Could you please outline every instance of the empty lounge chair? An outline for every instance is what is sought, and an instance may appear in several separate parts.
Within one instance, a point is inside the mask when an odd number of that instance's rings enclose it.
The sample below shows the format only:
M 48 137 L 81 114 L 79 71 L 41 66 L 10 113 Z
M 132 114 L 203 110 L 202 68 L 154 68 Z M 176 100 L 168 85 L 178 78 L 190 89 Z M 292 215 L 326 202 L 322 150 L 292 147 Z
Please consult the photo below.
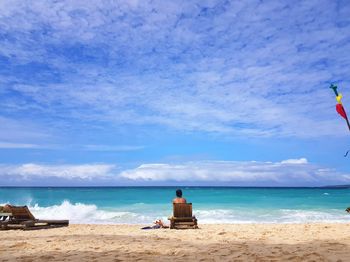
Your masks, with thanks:
M 7 209 L 10 214 L 7 220 L 2 222 L 1 229 L 13 229 L 18 228 L 26 230 L 37 229 L 50 228 L 63 227 L 69 225 L 69 220 L 44 220 L 36 219 L 32 213 L 29 210 L 27 206 L 7 206 Z

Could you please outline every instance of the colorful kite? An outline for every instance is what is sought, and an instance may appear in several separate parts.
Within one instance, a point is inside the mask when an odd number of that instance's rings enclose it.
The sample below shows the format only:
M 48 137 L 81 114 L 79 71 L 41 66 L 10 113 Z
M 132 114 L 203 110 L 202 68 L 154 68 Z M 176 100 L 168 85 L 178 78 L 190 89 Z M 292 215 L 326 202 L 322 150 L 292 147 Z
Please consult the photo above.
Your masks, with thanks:
M 341 101 L 342 97 L 342 94 L 338 93 L 336 85 L 331 84 L 330 88 L 333 89 L 334 92 L 336 96 L 336 99 L 338 103 L 336 105 L 336 111 L 337 111 L 339 115 L 345 119 L 350 132 L 350 124 L 345 110 L 343 106 Z
M 337 86 L 332 84 L 331 84 L 330 88 L 333 89 L 334 92 L 336 96 L 336 99 L 338 103 L 336 105 L 336 110 L 340 116 L 344 118 L 346 121 L 348 127 L 350 132 L 350 124 L 345 110 L 343 106 L 341 101 L 342 97 L 342 94 L 338 93 L 337 90 Z M 345 153 L 344 157 L 347 157 L 348 154 L 350 150 L 349 150 Z M 350 211 L 350 208 L 349 209 Z

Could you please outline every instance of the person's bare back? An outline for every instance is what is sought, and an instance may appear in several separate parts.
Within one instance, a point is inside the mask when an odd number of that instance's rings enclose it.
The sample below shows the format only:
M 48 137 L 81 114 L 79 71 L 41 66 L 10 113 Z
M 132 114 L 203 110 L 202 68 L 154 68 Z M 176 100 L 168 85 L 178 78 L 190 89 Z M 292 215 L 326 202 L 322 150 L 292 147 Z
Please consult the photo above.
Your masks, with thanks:
M 176 195 L 177 197 L 173 199 L 173 203 L 187 203 L 185 198 L 182 197 L 182 191 L 183 190 L 179 189 L 177 190 L 176 191 Z

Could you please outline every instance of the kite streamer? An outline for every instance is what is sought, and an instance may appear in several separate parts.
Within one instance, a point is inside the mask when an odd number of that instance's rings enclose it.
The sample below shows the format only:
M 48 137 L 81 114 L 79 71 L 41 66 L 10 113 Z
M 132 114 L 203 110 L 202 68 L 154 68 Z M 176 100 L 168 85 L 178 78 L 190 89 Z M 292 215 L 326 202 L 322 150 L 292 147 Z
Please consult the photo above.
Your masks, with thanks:
M 349 130 L 350 132 L 350 124 L 345 110 L 342 104 L 341 98 L 342 100 L 342 94 L 339 94 L 337 90 L 337 86 L 332 84 L 331 84 L 330 88 L 333 89 L 334 93 L 335 93 L 337 102 L 336 106 L 336 110 L 340 116 L 344 118 L 346 121 Z
M 341 105 L 343 104 L 337 104 L 336 106 L 336 110 L 340 116 L 341 115 L 345 120 L 349 119 L 347 117 L 347 115 L 343 106 Z
M 350 125 L 349 120 L 348 118 L 345 110 L 341 100 L 342 100 L 342 94 L 338 93 L 336 85 L 331 84 L 330 88 L 333 89 L 334 92 L 336 96 L 336 102 L 337 100 L 336 109 L 337 113 L 343 118 L 344 118 L 347 124 L 349 130 L 350 132 Z M 350 150 L 348 150 L 344 156 L 344 157 L 348 157 L 347 156 Z

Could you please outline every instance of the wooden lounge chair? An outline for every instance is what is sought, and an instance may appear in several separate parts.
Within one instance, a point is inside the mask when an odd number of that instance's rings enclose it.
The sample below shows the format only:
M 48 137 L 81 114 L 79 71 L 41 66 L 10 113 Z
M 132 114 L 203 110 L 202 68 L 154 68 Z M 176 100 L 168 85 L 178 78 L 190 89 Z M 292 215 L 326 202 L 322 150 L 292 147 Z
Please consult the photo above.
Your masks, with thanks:
M 168 218 L 170 221 L 170 229 L 198 229 L 197 220 L 194 215 L 193 217 L 192 214 L 192 203 L 173 203 L 173 216 Z
M 11 214 L 6 222 L 7 223 L 3 222 L 1 228 L 4 229 L 13 229 L 17 228 L 25 230 L 52 228 L 68 226 L 69 224 L 69 220 L 44 220 L 36 219 L 32 213 L 29 210 L 27 206 L 8 206 L 8 209 Z

